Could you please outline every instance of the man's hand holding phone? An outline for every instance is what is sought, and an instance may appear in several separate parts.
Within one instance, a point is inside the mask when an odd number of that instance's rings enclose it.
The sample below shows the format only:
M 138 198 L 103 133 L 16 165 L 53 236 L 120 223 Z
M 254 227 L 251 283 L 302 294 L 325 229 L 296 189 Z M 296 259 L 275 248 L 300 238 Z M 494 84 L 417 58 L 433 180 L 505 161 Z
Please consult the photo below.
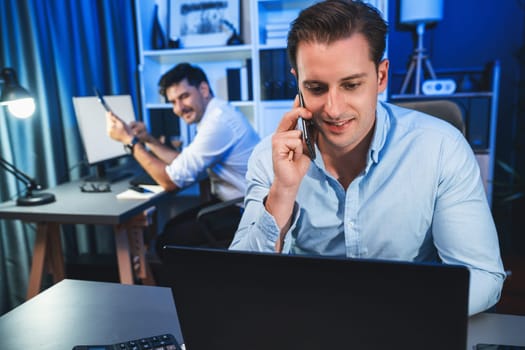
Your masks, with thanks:
M 306 173 L 311 162 L 312 154 L 314 154 L 313 143 L 310 126 L 308 126 L 312 117 L 312 113 L 304 107 L 299 93 L 294 102 L 294 108 L 284 115 L 272 138 L 272 148 L 275 177 L 284 180 L 287 185 L 298 186 L 302 178 Z M 307 129 L 305 133 L 301 127 L 302 123 L 307 124 Z M 312 146 L 312 150 L 308 149 Z
M 299 96 L 294 100 L 294 108 L 285 114 L 272 137 L 272 158 L 274 174 L 274 178 L 267 197 L 265 205 L 266 209 L 274 218 L 281 231 L 281 236 L 276 243 L 275 251 L 281 251 L 284 236 L 290 224 L 290 220 L 299 187 L 311 164 L 311 160 L 308 154 L 307 146 L 303 139 L 303 132 L 297 128 L 298 123 L 301 123 L 301 118 L 308 120 L 312 118 L 312 113 L 305 108 L 300 106 Z
M 302 138 L 306 145 L 310 157 L 313 161 L 316 156 L 315 152 L 314 141 L 312 135 L 312 124 L 311 120 L 306 120 L 300 116 L 298 124 L 302 133 Z M 304 98 L 301 91 L 298 91 L 298 95 L 300 107 L 305 108 Z
M 94 88 L 95 94 L 106 112 L 106 122 L 107 134 L 114 140 L 126 144 L 130 143 L 133 138 L 133 132 L 130 127 L 121 119 L 115 114 L 105 100 L 101 92 L 95 87 Z
M 131 132 L 143 143 L 152 143 L 156 141 L 157 141 L 152 135 L 148 133 L 145 124 L 142 122 L 136 121 L 134 121 L 128 124 L 131 129 Z
M 133 138 L 133 133 L 129 125 L 128 125 L 111 111 L 106 112 L 106 120 L 107 132 L 110 137 L 116 141 L 126 144 L 130 143 Z
M 94 87 L 94 90 L 97 97 L 99 101 L 107 113 L 108 112 L 112 112 L 111 108 L 109 106 L 106 102 L 103 95 L 102 94 L 98 89 L 97 87 Z

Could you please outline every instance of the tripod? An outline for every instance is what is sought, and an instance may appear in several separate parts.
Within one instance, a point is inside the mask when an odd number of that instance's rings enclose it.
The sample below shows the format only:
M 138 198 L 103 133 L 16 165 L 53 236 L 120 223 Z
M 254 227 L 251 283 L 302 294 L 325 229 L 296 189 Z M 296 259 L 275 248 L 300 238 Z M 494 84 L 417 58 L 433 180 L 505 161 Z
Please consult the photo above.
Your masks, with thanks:
M 403 82 L 401 90 L 401 94 L 405 93 L 409 83 L 415 70 L 414 94 L 419 95 L 420 93 L 421 85 L 424 72 L 423 71 L 423 65 L 424 63 L 432 79 L 436 79 L 436 76 L 432 66 L 429 57 L 425 54 L 425 50 L 423 47 L 423 36 L 425 27 L 425 23 L 422 22 L 417 24 L 418 46 L 414 50 L 408 70 Z

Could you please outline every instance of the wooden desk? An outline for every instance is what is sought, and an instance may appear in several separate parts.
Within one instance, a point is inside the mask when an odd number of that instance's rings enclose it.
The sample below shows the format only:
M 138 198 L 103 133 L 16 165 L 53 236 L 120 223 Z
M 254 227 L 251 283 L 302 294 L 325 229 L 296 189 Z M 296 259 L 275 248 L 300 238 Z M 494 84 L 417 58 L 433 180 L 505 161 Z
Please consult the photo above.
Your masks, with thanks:
M 170 333 L 183 342 L 177 314 L 170 288 L 148 286 L 124 285 L 114 283 L 79 281 L 66 279 L 56 284 L 37 296 L 0 317 L 0 350 L 25 349 L 53 350 L 58 349 L 72 349 L 73 345 L 86 344 L 109 344 L 132 339 Z M 467 350 L 473 350 L 473 346 L 478 343 L 494 343 L 525 346 L 525 316 L 482 313 L 472 317 L 469 321 Z M 381 336 L 380 329 L 377 336 Z
M 0 317 L 0 350 L 28 349 L 49 350 L 70 350 L 76 345 L 95 345 L 112 344 L 123 341 L 167 333 L 171 333 L 178 339 L 182 340 L 177 314 L 170 289 L 162 287 L 130 285 L 72 280 L 66 279 L 52 286 L 35 297 Z
M 53 203 L 37 206 L 23 207 L 17 206 L 14 200 L 0 204 L 0 218 L 20 220 L 37 223 L 37 235 L 33 253 L 32 264 L 27 294 L 28 299 L 36 295 L 40 291 L 43 272 L 46 264 L 52 274 L 54 283 L 61 281 L 65 276 L 64 261 L 61 244 L 59 224 L 92 224 L 111 225 L 114 229 L 120 281 L 125 284 L 133 284 L 134 273 L 147 284 L 152 282 L 145 258 L 145 251 L 143 241 L 143 228 L 147 223 L 147 213 L 154 211 L 154 206 L 164 199 L 170 199 L 175 196 L 168 193 L 162 192 L 149 199 L 128 199 L 118 200 L 115 195 L 129 188 L 128 179 L 111 184 L 111 192 L 97 193 L 85 193 L 80 190 L 83 181 L 76 181 L 60 185 L 45 191 L 54 194 L 57 200 Z M 130 259 L 130 255 L 134 257 L 133 265 Z

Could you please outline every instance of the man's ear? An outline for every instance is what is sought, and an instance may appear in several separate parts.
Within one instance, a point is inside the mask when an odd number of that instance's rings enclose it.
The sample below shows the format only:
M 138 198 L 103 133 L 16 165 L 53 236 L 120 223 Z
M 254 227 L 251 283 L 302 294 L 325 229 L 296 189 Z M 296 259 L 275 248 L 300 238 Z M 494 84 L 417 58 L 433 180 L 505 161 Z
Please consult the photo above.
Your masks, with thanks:
M 206 98 L 210 97 L 210 88 L 208 84 L 204 81 L 202 82 L 201 82 L 198 89 L 199 89 L 199 91 L 204 98 Z
M 290 69 L 291 74 L 295 76 L 296 80 L 298 78 L 296 70 L 293 68 Z
M 378 93 L 380 93 L 384 92 L 387 86 L 388 82 L 388 78 L 389 60 L 387 59 L 383 59 L 380 63 L 378 67 Z

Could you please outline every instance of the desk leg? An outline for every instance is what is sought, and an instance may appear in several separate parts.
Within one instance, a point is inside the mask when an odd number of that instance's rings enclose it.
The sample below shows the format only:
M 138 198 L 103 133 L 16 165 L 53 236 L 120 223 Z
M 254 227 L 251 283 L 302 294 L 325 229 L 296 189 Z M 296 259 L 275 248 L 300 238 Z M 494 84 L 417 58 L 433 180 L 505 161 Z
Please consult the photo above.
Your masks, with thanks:
M 42 276 L 45 262 L 46 254 L 48 249 L 47 247 L 48 241 L 47 237 L 48 233 L 48 223 L 37 223 L 37 229 L 36 240 L 34 245 L 31 269 L 28 286 L 27 294 L 25 299 L 29 299 L 37 295 L 41 288 Z
M 60 229 L 58 223 L 38 223 L 36 239 L 34 247 L 31 270 L 28 285 L 27 300 L 38 294 L 41 288 L 42 278 L 46 264 L 52 274 L 54 284 L 64 279 L 65 275 L 64 260 L 61 244 Z
M 125 224 L 115 226 L 116 243 L 118 264 L 120 279 L 121 283 L 126 284 L 133 284 L 133 279 L 134 273 L 146 285 L 156 285 L 145 255 L 146 253 L 146 247 L 144 243 L 144 228 L 151 224 L 152 215 L 156 212 L 154 208 L 150 208 L 144 212 L 134 217 Z
M 144 241 L 144 236 L 145 234 L 144 229 L 152 225 L 156 221 L 154 218 L 156 211 L 156 207 L 150 207 L 141 214 L 133 218 L 128 224 L 128 231 L 130 246 L 130 250 L 132 255 L 134 271 L 139 279 L 146 285 L 156 285 L 151 269 L 146 258 L 147 247 Z
M 133 284 L 133 277 L 131 264 L 130 259 L 130 252 L 127 229 L 124 225 L 116 225 L 115 228 L 115 239 L 116 243 L 117 257 L 120 280 L 121 284 Z
M 62 250 L 59 224 L 55 223 L 48 223 L 48 256 L 49 268 L 51 273 L 53 277 L 53 282 L 57 283 L 64 279 L 65 275 L 64 258 Z

